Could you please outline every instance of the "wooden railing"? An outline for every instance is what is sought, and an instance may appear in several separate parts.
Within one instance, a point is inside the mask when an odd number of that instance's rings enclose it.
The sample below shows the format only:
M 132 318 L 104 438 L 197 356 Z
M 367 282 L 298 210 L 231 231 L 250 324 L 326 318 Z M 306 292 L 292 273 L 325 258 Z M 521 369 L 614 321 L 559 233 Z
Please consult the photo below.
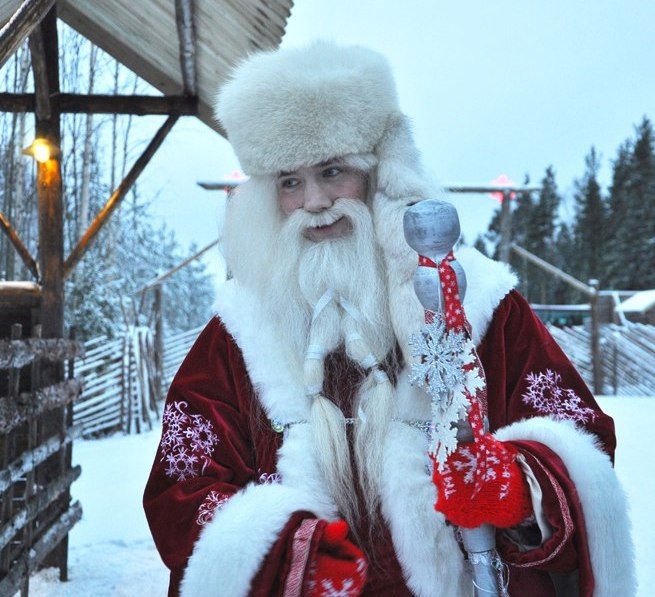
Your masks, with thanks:
M 83 345 L 74 341 L 58 339 L 41 339 L 39 325 L 32 330 L 32 337 L 23 339 L 21 325 L 14 325 L 9 339 L 0 339 L 0 452 L 2 456 L 0 475 L 0 491 L 2 495 L 2 523 L 0 527 L 0 595 L 28 594 L 29 575 L 47 560 L 49 566 L 58 567 L 62 581 L 67 578 L 67 533 L 81 517 L 82 511 L 79 502 L 70 503 L 70 486 L 80 473 L 80 467 L 71 467 L 71 446 L 74 438 L 80 435 L 80 428 L 72 425 L 72 404 L 81 393 L 82 383 L 73 377 L 72 361 L 83 353 Z

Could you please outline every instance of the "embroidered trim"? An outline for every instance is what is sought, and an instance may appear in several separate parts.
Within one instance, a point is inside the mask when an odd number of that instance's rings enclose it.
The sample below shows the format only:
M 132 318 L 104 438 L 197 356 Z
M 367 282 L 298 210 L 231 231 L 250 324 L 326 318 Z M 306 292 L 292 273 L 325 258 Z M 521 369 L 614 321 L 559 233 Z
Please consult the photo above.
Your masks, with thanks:
M 399 422 L 426 433 L 431 433 L 434 427 L 432 421 L 412 420 L 408 420 L 395 418 L 391 421 Z M 277 433 L 282 433 L 297 424 L 307 424 L 308 420 L 304 419 L 292 421 L 286 423 L 278 419 L 270 419 L 272 429 Z M 345 418 L 346 425 L 353 425 L 358 419 L 356 418 Z
M 309 557 L 311 542 L 311 538 L 319 521 L 318 519 L 307 519 L 302 521 L 300 526 L 294 535 L 292 547 L 292 556 L 290 570 L 285 583 L 283 597 L 302 597 L 303 581 Z

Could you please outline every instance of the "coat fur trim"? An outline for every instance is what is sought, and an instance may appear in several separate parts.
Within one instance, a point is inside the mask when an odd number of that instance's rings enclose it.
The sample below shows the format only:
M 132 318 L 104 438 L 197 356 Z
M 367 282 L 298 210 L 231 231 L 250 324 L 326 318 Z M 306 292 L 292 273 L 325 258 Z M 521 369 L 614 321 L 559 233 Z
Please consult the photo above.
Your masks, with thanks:
M 235 495 L 205 528 L 190 559 L 183 583 L 183 595 L 192 595 L 202 586 L 205 595 L 208 587 L 221 586 L 222 594 L 247 595 L 251 581 L 269 550 L 272 542 L 294 511 L 307 510 L 326 520 L 336 517 L 336 507 L 326 492 L 312 454 L 311 428 L 309 424 L 299 424 L 289 429 L 279 453 L 278 467 L 283 483 L 278 486 L 250 486 Z M 463 560 L 452 530 L 434 509 L 435 491 L 430 477 L 427 456 L 427 435 L 399 420 L 392 425 L 384 447 L 384 486 L 381 493 L 383 514 L 389 524 L 397 554 L 409 585 L 418 597 L 436 597 L 465 596 L 470 589 L 470 580 L 464 570 Z M 250 376 L 268 415 L 286 422 L 309 419 L 310 403 L 303 393 L 301 368 L 296 361 L 280 352 L 277 334 L 269 322 L 260 320 L 255 297 L 234 280 L 221 287 L 216 306 L 222 320 L 241 348 Z M 396 418 L 406 420 L 424 420 L 430 417 L 429 398 L 401 379 L 396 402 Z M 225 593 L 226 580 L 236 568 L 243 572 L 238 579 L 229 580 L 229 592 Z
M 607 454 L 600 449 L 594 436 L 586 431 L 575 427 L 571 421 L 560 421 L 545 417 L 540 417 L 518 422 L 497 431 L 495 435 L 499 440 L 532 440 L 546 445 L 562 459 L 575 485 L 583 508 L 595 583 L 594 597 L 612 597 L 618 595 L 632 596 L 636 594 L 636 581 L 634 565 L 634 548 L 630 533 L 625 531 L 630 529 L 629 509 L 626 496 Z

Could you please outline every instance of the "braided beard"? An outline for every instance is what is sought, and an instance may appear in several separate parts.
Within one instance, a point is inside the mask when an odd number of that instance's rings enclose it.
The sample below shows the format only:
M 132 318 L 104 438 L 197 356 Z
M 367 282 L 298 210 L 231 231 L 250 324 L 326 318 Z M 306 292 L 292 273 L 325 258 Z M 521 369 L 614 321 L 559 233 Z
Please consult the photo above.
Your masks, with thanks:
M 385 281 L 369 208 L 361 201 L 342 199 L 336 201 L 331 209 L 319 214 L 309 214 L 299 209 L 284 221 L 277 236 L 278 267 L 272 272 L 265 302 L 273 317 L 284 331 L 282 341 L 304 369 L 305 383 L 310 386 L 317 380 L 321 386 L 324 361 L 305 361 L 308 343 L 321 346 L 326 354 L 345 344 L 351 358 L 359 358 L 349 351 L 348 337 L 360 335 L 366 354 L 370 352 L 378 363 L 383 361 L 396 343 L 390 322 Z M 349 443 L 339 430 L 343 415 L 324 403 L 313 418 L 314 428 L 315 453 L 321 470 L 342 514 L 355 529 L 359 525 L 361 513 L 366 512 L 373 520 L 377 514 L 382 446 L 387 424 L 391 417 L 391 388 L 388 382 L 382 388 L 369 381 L 359 389 L 352 413 L 370 407 L 365 426 L 358 420 L 355 427 L 354 456 L 358 466 L 356 480 L 350 468 L 351 461 Z M 348 217 L 352 225 L 352 233 L 344 237 L 318 243 L 307 240 L 303 233 L 307 227 L 330 224 L 340 217 Z M 312 321 L 313 310 L 327 290 L 336 298 Z M 357 503 L 355 487 L 360 484 L 364 504 Z M 319 367 L 318 380 L 316 373 L 308 373 L 308 364 L 310 369 Z M 323 397 L 314 399 L 313 413 L 318 402 Z M 380 398 L 380 391 L 389 394 Z
M 234 279 L 257 294 L 263 315 L 279 329 L 278 355 L 270 355 L 293 364 L 307 386 L 307 350 L 310 337 L 320 342 L 324 350 L 330 351 L 339 347 L 348 333 L 354 331 L 363 339 L 361 343 L 380 363 L 396 344 L 390 320 L 385 272 L 375 234 L 370 209 L 363 201 L 339 198 L 329 210 L 311 215 L 299 209 L 287 217 L 282 214 L 275 199 L 276 191 L 274 178 L 252 177 L 229 202 L 224 231 L 224 247 L 228 264 Z M 360 514 L 367 513 L 373 521 L 378 511 L 382 448 L 387 425 L 392 415 L 392 389 L 390 384 L 372 384 L 368 378 L 359 389 L 351 412 L 365 411 L 367 424 L 355 423 L 354 457 L 357 464 L 357 478 L 352 474 L 349 443 L 333 423 L 344 416 L 333 405 L 316 416 L 312 416 L 315 457 L 319 468 L 342 514 L 354 529 L 359 528 Z M 352 225 L 351 233 L 343 237 L 316 243 L 304 238 L 306 227 L 331 224 L 340 217 L 347 217 Z M 335 302 L 312 324 L 313 308 L 327 289 L 346 301 L 359 313 L 356 322 L 344 316 L 344 310 Z M 315 405 L 325 406 L 325 398 L 312 400 L 312 413 L 316 415 Z M 355 485 L 361 486 L 363 503 L 357 503 Z M 319 371 L 323 371 L 323 362 L 319 360 Z

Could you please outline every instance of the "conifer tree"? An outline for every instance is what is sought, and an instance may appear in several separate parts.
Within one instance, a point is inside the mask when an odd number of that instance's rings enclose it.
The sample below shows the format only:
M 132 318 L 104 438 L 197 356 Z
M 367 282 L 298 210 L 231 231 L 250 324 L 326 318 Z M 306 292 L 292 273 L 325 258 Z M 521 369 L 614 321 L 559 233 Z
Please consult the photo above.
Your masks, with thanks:
M 609 245 L 606 261 L 609 278 L 608 282 L 613 288 L 634 290 L 655 288 L 655 272 L 653 266 L 655 260 L 655 153 L 652 123 L 645 117 L 636 130 L 635 142 L 622 145 L 614 165 L 612 186 L 610 191 L 609 206 L 611 222 Z
M 600 165 L 599 159 L 593 146 L 585 160 L 586 169 L 582 178 L 576 182 L 575 200 L 576 204 L 576 214 L 573 229 L 575 249 L 571 257 L 571 273 L 580 280 L 586 283 L 591 279 L 598 279 L 602 288 L 606 283 L 603 260 L 607 244 L 607 208 L 605 200 L 602 196 L 600 186 L 597 178 Z

